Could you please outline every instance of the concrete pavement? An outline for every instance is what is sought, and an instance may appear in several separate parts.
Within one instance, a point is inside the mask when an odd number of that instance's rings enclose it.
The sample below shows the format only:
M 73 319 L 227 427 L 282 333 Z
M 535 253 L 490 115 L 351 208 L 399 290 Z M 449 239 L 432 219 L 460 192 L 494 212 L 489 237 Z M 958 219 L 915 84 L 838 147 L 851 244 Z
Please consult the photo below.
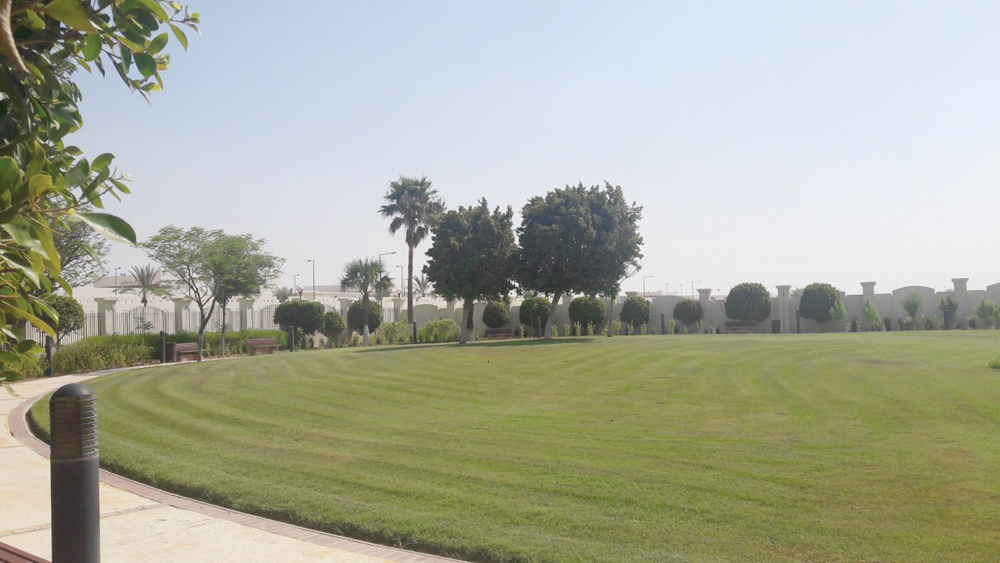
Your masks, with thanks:
M 102 560 L 106 563 L 229 562 L 252 563 L 263 562 L 398 563 L 444 563 L 456 560 L 370 544 L 240 513 L 173 495 L 102 471 L 100 488 Z M 32 399 L 69 383 L 84 381 L 97 375 L 41 379 L 0 386 L 0 507 L 0 542 L 47 559 L 51 557 L 49 463 L 45 455 L 48 447 L 27 434 L 23 416 Z

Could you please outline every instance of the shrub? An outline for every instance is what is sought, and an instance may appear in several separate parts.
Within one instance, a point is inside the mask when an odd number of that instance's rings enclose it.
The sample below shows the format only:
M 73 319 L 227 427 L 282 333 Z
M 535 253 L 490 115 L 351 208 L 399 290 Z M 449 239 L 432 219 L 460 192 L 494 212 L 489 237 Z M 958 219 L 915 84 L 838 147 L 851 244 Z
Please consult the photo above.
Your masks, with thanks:
M 4 364 L 4 372 L 0 377 L 0 382 L 4 381 L 11 382 L 38 378 L 44 376 L 46 362 L 43 354 L 22 354 L 17 361 L 8 364 Z
M 692 299 L 683 299 L 674 306 L 672 317 L 686 325 L 690 325 L 703 320 L 703 310 L 699 301 Z
M 974 331 L 977 327 L 977 320 L 976 316 L 972 315 L 967 318 L 967 325 L 969 329 L 973 329 Z
M 901 305 L 908 314 L 910 318 L 915 319 L 922 308 L 923 300 L 920 294 L 914 292 L 902 300 Z
M 977 306 L 975 311 L 976 315 L 982 322 L 982 328 L 989 328 L 991 321 L 996 318 L 1000 309 L 995 303 L 984 298 Z
M 153 358 L 151 343 L 152 337 L 140 335 L 106 335 L 85 338 L 76 343 L 61 347 L 53 357 L 53 373 L 59 375 L 133 366 L 151 362 Z
M 384 343 L 394 345 L 405 344 L 409 343 L 409 333 L 407 323 L 398 321 L 382 324 L 378 332 L 378 336 Z
M 499 329 L 507 326 L 509 322 L 509 313 L 505 304 L 499 301 L 489 301 L 483 311 L 482 318 L 485 325 L 492 329 Z
M 842 328 L 846 329 L 846 325 L 844 325 L 844 321 L 846 318 L 848 313 L 842 301 L 838 299 L 831 308 L 829 312 L 830 318 Z
M 353 302 L 348 309 L 348 328 L 353 331 L 361 333 L 364 329 L 363 313 L 361 300 L 360 299 Z M 382 323 L 383 312 L 381 303 L 372 299 L 369 303 L 368 328 L 370 333 L 376 332 Z
M 330 340 L 334 340 L 342 334 L 346 327 L 343 317 L 338 311 L 329 311 L 324 314 L 324 319 L 322 333 Z
M 840 299 L 840 293 L 836 288 L 829 284 L 821 283 L 814 283 L 807 286 L 803 289 L 799 305 L 800 314 L 804 318 L 810 319 L 819 323 L 823 323 L 831 320 L 831 310 Z
M 859 319 L 855 317 L 850 322 L 849 328 L 850 332 L 859 332 L 863 329 L 862 323 Z
M 886 331 L 891 331 L 892 329 L 892 318 L 887 316 L 884 320 L 884 327 Z
M 532 333 L 536 336 L 540 336 L 539 332 L 544 329 L 551 307 L 551 303 L 547 298 L 539 296 L 529 295 L 522 301 L 519 312 L 519 320 L 521 324 L 532 328 Z
M 644 298 L 639 296 L 631 296 L 626 299 L 622 307 L 620 314 L 621 321 L 632 326 L 633 332 L 638 332 L 639 326 L 649 322 L 650 318 L 650 302 Z
M 950 330 L 955 323 L 955 316 L 958 306 L 954 298 L 950 295 L 949 295 L 940 299 L 939 308 L 943 314 L 943 330 Z
M 323 329 L 325 319 L 323 306 L 320 302 L 297 300 L 290 300 L 278 305 L 274 312 L 274 322 L 287 331 L 291 326 L 305 334 L 311 334 Z
M 605 320 L 606 314 L 606 310 L 603 300 L 594 296 L 582 296 L 574 299 L 570 302 L 569 309 L 569 316 L 572 321 L 580 325 L 584 334 Z
M 564 324 L 563 329 L 563 336 L 572 336 L 570 324 Z
M 672 319 L 668 322 L 667 329 L 667 334 L 676 334 L 676 323 L 674 319 Z
M 451 319 L 438 319 L 427 322 L 418 329 L 418 340 L 421 342 L 457 342 L 459 338 L 460 329 L 458 324 Z
M 727 317 L 742 321 L 762 322 L 770 316 L 771 306 L 770 294 L 762 284 L 756 283 L 743 283 L 734 287 L 726 298 L 725 309 Z
M 900 322 L 901 330 L 905 331 L 906 330 L 915 330 L 916 324 L 913 318 L 909 316 L 907 316 Z
M 872 301 L 867 300 L 863 309 L 863 313 L 871 331 L 879 331 L 883 329 L 880 313 L 875 305 Z
M 933 316 L 927 315 L 924 319 L 923 325 L 925 330 L 936 330 L 941 328 L 941 323 L 938 318 Z

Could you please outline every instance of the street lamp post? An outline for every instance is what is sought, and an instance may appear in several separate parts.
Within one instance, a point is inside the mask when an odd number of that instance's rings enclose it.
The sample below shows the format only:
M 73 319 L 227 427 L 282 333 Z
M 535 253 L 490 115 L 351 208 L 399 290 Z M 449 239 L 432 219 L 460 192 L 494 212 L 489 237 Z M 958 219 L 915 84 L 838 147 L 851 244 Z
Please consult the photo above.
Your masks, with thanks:
M 315 260 L 311 259 L 307 259 L 307 262 L 310 262 L 312 265 L 312 298 L 315 302 L 316 298 L 316 294 L 315 273 Z
M 390 255 L 394 255 L 398 253 L 394 251 L 392 252 L 382 253 L 378 255 L 378 258 L 381 263 L 381 261 L 382 256 Z
M 396 265 L 397 269 L 398 267 L 400 271 L 400 294 L 402 295 L 404 289 L 403 272 L 404 266 L 400 265 Z
M 122 268 L 120 267 L 115 267 L 114 270 L 114 294 L 117 295 L 118 293 L 118 271 Z
M 294 274 L 293 275 L 293 286 L 292 288 L 294 293 L 299 293 L 300 301 L 301 299 L 301 292 L 298 291 L 297 280 L 298 273 Z
M 691 294 L 692 300 L 695 296 L 693 284 L 695 283 L 699 283 L 703 280 L 695 280 L 691 282 Z
M 651 275 L 647 275 L 649 276 L 643 276 L 642 280 L 643 282 L 643 297 L 645 300 L 646 296 L 646 291 L 645 280 L 648 278 L 652 278 L 655 276 Z

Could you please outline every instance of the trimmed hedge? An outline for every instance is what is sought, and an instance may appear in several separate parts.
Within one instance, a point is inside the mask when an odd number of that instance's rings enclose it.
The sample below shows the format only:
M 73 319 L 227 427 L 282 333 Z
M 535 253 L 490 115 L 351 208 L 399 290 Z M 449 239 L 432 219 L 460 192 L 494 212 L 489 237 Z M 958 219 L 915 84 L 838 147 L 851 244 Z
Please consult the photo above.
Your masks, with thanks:
M 840 301 L 840 292 L 836 288 L 829 284 L 821 283 L 812 283 L 804 288 L 799 303 L 799 310 L 802 317 L 813 320 L 819 323 L 823 323 L 828 321 L 832 318 L 831 311 L 838 301 Z
M 678 320 L 685 325 L 692 325 L 703 319 L 703 309 L 699 301 L 692 299 L 683 299 L 676 304 L 672 314 L 673 318 Z
M 640 326 L 649 322 L 651 306 L 648 300 L 640 296 L 631 296 L 626 299 L 622 307 L 620 314 L 620 319 L 626 324 L 631 326 L 633 330 L 630 334 L 635 334 L 639 329 Z
M 486 326 L 492 329 L 499 329 L 507 326 L 509 322 L 509 314 L 504 303 L 497 301 L 489 301 L 486 305 L 483 311 L 482 316 L 483 321 Z
M 731 290 L 725 301 L 725 311 L 728 318 L 745 321 L 761 322 L 769 318 L 771 310 L 771 295 L 761 283 L 740 283 Z
M 580 324 L 580 330 L 581 334 L 586 334 L 599 324 L 605 320 L 606 314 L 606 308 L 603 300 L 597 297 L 585 296 L 574 298 L 570 303 L 569 308 L 569 316 L 572 322 Z

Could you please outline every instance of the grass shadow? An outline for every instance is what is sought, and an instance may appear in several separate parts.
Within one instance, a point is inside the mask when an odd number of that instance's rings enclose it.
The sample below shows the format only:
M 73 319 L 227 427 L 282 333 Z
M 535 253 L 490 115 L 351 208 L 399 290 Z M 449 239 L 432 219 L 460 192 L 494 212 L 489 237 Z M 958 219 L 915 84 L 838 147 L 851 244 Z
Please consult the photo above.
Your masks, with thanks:
M 464 345 L 457 343 L 429 343 L 413 345 L 394 345 L 365 348 L 356 352 L 361 354 L 393 352 L 420 349 L 431 347 L 463 348 L 468 346 L 481 347 L 515 347 L 591 343 L 595 340 L 591 337 L 561 337 L 556 339 L 547 340 L 538 338 L 471 342 Z

